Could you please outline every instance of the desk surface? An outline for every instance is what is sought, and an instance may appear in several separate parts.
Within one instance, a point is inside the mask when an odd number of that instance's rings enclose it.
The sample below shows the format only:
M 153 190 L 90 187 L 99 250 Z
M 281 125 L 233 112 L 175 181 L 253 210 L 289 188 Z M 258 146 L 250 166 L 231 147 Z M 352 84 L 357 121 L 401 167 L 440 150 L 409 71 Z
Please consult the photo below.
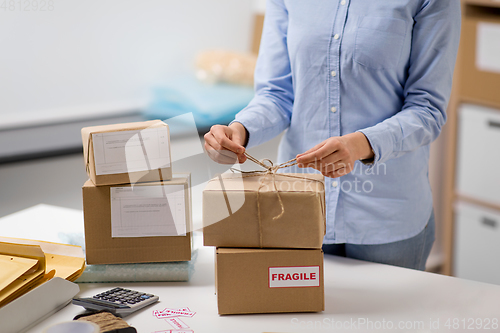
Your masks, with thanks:
M 357 332 L 388 331 L 392 325 L 394 332 L 464 332 L 482 323 L 483 327 L 489 323 L 489 332 L 500 331 L 493 326 L 495 322 L 500 326 L 500 286 L 491 285 L 423 272 L 325 255 L 325 311 L 321 313 L 303 314 L 241 315 L 221 316 L 217 315 L 217 304 L 214 285 L 214 249 L 201 246 L 195 267 L 195 272 L 190 282 L 154 283 L 125 283 L 120 286 L 156 294 L 160 296 L 160 302 L 126 318 L 127 323 L 137 328 L 138 332 L 160 332 L 172 329 L 168 323 L 153 316 L 152 311 L 167 308 L 179 308 L 188 307 L 197 314 L 193 318 L 181 318 L 195 332 L 332 332 Z M 70 320 L 82 311 L 81 307 L 70 304 L 27 332 L 38 332 L 55 323 Z M 80 284 L 80 296 L 90 296 L 115 286 L 115 284 Z M 197 245 L 201 244 L 201 236 L 198 232 L 195 236 Z M 446 326 L 447 322 L 451 325 L 451 330 Z

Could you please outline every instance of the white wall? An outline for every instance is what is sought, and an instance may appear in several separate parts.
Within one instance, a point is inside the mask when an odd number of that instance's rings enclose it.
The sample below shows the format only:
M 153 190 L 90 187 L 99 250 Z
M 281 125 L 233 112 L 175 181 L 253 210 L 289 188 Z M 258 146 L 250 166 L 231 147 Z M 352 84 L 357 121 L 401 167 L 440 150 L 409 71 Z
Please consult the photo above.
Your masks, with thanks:
M 0 9 L 0 129 L 30 120 L 41 121 L 62 117 L 80 117 L 86 113 L 100 113 L 112 110 L 116 105 L 134 108 L 144 103 L 151 86 L 177 74 L 191 69 L 194 58 L 198 51 L 209 48 L 220 48 L 244 51 L 249 50 L 255 4 L 252 0 L 56 0 L 52 11 L 20 11 L 16 1 L 16 10 Z

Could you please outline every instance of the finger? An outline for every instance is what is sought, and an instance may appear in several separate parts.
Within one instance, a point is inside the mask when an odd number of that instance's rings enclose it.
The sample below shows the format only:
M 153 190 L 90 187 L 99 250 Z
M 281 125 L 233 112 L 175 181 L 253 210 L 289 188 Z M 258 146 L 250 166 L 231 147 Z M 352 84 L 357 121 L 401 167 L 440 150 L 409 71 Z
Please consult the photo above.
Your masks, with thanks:
M 205 135 L 205 149 L 210 158 L 215 161 L 222 164 L 233 164 L 240 159 L 238 155 L 224 148 L 210 135 Z
M 215 125 L 217 126 L 212 126 L 210 132 L 218 143 L 223 147 L 236 153 L 240 154 L 244 152 L 245 148 L 237 143 L 232 141 L 229 137 L 231 135 L 232 131 L 232 130 L 226 127 L 219 126 Z
M 317 150 L 323 146 L 325 145 L 325 141 L 322 142 L 316 145 L 312 148 L 308 150 L 307 151 L 297 155 L 296 157 L 297 159 L 305 155 L 313 152 Z
M 207 150 L 211 149 L 220 151 L 224 149 L 215 138 L 212 134 L 213 133 L 208 132 L 205 136 L 205 144 L 208 145 L 208 149 Z
M 341 163 L 345 160 L 340 152 L 335 152 L 330 155 L 324 158 L 319 160 L 315 160 L 305 164 L 306 165 L 314 165 L 314 168 L 320 170 L 320 171 L 324 169 L 325 167 L 336 164 Z M 298 165 L 300 167 L 304 167 L 303 163 Z
M 344 167 L 332 172 L 329 177 L 332 178 L 338 178 L 344 176 L 350 172 L 349 168 Z
M 346 174 L 347 174 L 347 172 L 345 168 L 341 168 L 336 171 L 326 172 L 322 172 L 322 173 L 325 177 L 334 178 L 338 178 Z
M 231 159 L 235 164 L 236 160 L 239 160 L 241 164 L 242 163 L 246 160 L 246 156 L 243 154 L 236 154 L 232 151 L 228 150 L 218 143 L 214 136 L 209 132 L 204 136 L 205 140 L 205 148 L 209 153 L 209 150 L 215 150 L 221 155 L 228 157 L 229 159 L 230 160 L 226 159 L 224 164 L 228 164 Z M 211 158 L 214 156 L 217 156 L 212 153 Z M 218 162 L 220 161 L 215 160 Z
M 301 168 L 311 168 L 317 170 L 321 172 L 321 166 L 318 164 L 314 163 L 311 163 L 307 164 L 299 164 L 298 167 Z
M 334 178 L 338 178 L 346 175 L 352 172 L 353 170 L 353 165 L 349 164 L 344 164 L 344 165 L 332 172 L 330 172 L 330 176 L 328 177 Z
M 230 137 L 232 141 L 239 145 L 244 149 L 242 153 L 243 154 L 246 150 L 244 146 L 243 148 L 244 141 L 243 143 L 243 138 L 241 138 L 240 133 L 237 131 L 233 131 L 233 133 L 231 137 Z
M 247 160 L 247 156 L 245 155 L 238 155 L 238 161 L 241 165 L 242 164 Z
M 344 166 L 337 166 L 336 164 L 332 163 L 325 163 L 327 164 L 322 164 L 320 168 L 322 173 L 329 173 L 333 172 L 338 169 L 339 169 Z
M 352 168 L 351 164 L 346 161 L 342 159 L 337 161 L 329 163 L 322 163 L 321 166 L 321 170 L 325 172 L 333 172 L 343 168 L 350 170 L 352 170 Z
M 299 164 L 303 164 L 320 161 L 326 157 L 334 153 L 339 149 L 337 141 L 330 141 L 315 151 L 302 156 L 296 160 Z
M 223 164 L 235 164 L 238 160 L 235 153 L 234 155 L 233 153 L 233 157 L 227 156 L 220 153 L 220 151 L 219 151 L 211 149 L 206 151 L 208 152 L 207 153 L 211 159 L 218 163 Z

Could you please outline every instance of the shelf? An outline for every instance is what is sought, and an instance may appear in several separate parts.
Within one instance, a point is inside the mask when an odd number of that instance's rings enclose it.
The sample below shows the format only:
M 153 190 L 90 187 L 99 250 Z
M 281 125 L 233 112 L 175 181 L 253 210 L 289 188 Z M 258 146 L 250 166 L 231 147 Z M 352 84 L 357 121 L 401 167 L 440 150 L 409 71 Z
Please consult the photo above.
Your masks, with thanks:
M 459 100 L 459 105 L 462 104 L 470 104 L 482 106 L 495 109 L 495 111 L 496 111 L 500 112 L 500 103 L 492 102 L 494 101 L 489 101 L 482 99 L 476 99 L 462 96 Z
M 478 6 L 487 7 L 500 8 L 500 1 L 496 0 L 462 0 L 463 3 L 467 5 L 474 5 Z
M 459 194 L 455 194 L 455 200 L 465 201 L 466 202 L 470 203 L 487 208 L 495 210 L 500 212 L 500 204 L 498 204 L 482 201 L 484 200 L 479 200 L 471 197 Z

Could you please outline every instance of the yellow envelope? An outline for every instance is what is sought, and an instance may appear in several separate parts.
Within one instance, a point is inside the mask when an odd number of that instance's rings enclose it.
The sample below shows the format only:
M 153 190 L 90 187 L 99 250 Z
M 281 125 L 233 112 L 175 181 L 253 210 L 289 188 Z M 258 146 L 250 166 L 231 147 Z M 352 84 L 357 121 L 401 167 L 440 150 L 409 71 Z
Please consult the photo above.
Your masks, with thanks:
M 71 281 L 75 281 L 83 272 L 85 268 L 85 258 L 81 247 L 77 246 L 33 240 L 21 239 L 5 237 L 0 237 L 0 255 L 2 255 L 0 262 L 0 307 L 51 279 L 56 276 Z
M 85 268 L 85 260 L 82 248 L 79 246 L 41 241 L 6 237 L 0 237 L 0 242 L 2 241 L 20 244 L 41 246 L 40 247 L 45 254 L 46 266 L 46 271 L 55 270 L 55 276 L 74 282 L 83 272 Z
M 0 290 L 2 290 L 21 276 L 36 268 L 38 264 L 38 260 L 20 257 L 5 255 L 0 254 Z
M 30 259 L 35 261 L 35 265 L 30 268 L 24 273 L 19 274 L 17 270 L 13 270 L 14 275 L 9 277 L 12 282 L 0 290 L 0 307 L 18 297 L 28 291 L 30 287 L 34 286 L 38 281 L 44 277 L 45 269 L 45 255 L 40 246 L 36 245 L 16 244 L 12 243 L 0 242 L 0 254 L 13 257 Z M 5 267 L 7 267 L 7 265 L 4 261 Z

